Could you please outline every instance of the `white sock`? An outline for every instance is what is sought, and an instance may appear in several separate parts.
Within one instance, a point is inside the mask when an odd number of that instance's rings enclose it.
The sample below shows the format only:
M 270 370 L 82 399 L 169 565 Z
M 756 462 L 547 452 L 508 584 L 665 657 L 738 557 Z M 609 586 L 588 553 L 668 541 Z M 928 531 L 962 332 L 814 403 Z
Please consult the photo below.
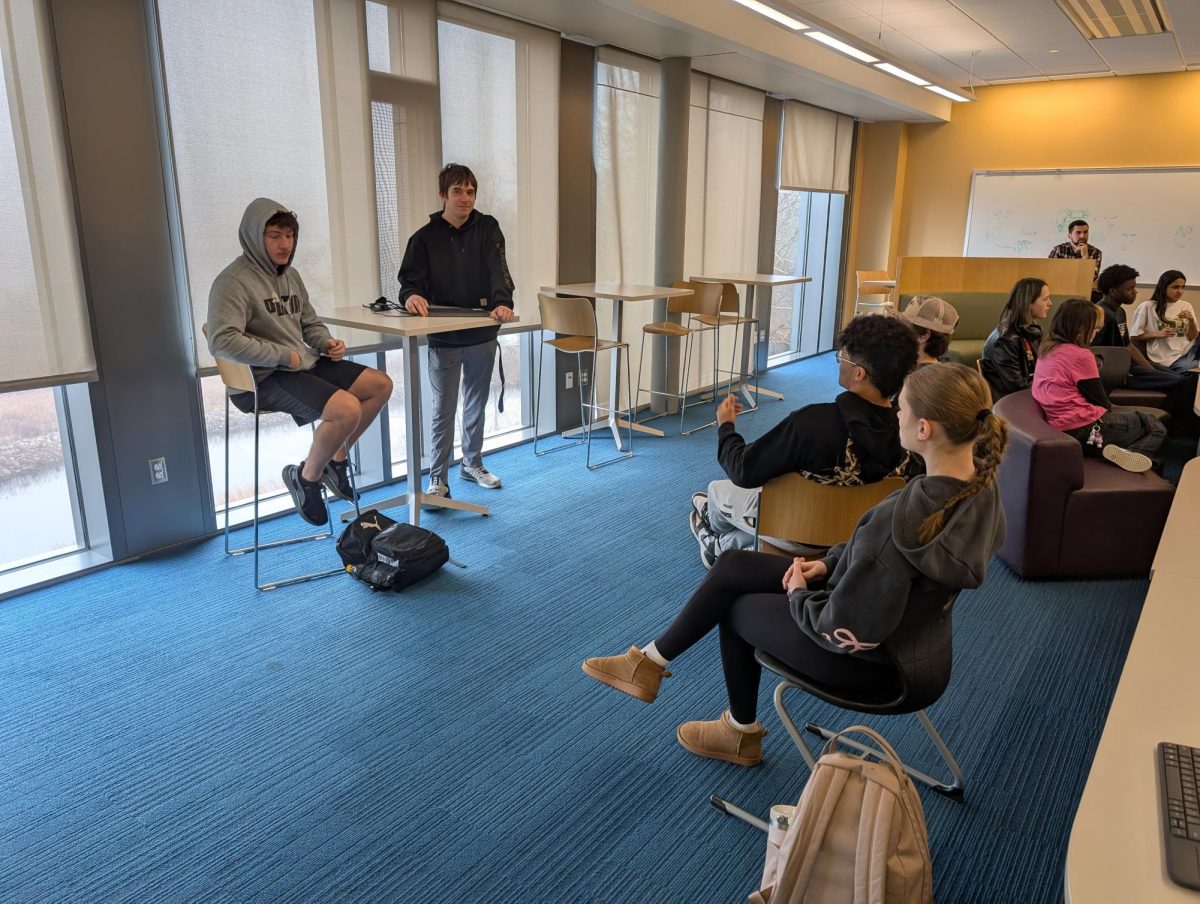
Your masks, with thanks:
M 652 642 L 646 646 L 642 648 L 642 652 L 653 662 L 663 667 L 667 666 L 669 661 L 660 654 L 654 642 Z
M 759 723 L 756 721 L 749 724 L 743 724 L 735 720 L 732 716 L 731 712 L 727 710 L 725 716 L 730 725 L 739 731 L 745 733 L 752 733 L 759 730 Z

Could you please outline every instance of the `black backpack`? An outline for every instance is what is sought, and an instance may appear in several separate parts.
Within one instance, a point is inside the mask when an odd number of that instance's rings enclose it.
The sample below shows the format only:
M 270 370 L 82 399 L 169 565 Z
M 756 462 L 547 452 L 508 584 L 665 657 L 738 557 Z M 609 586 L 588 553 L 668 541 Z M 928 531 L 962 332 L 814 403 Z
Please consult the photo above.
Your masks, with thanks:
M 375 590 L 400 591 L 418 582 L 439 569 L 449 560 L 449 547 L 439 535 L 423 528 L 407 524 L 393 522 L 381 530 L 375 531 L 370 513 L 366 513 L 348 527 L 339 543 L 339 551 L 345 561 L 347 552 L 360 548 L 364 537 L 369 537 L 369 549 L 361 562 L 347 562 L 347 570 L 355 577 Z M 348 540 L 352 528 L 357 528 L 355 538 Z M 378 523 L 389 519 L 380 516 Z
M 347 525 L 337 544 L 337 551 L 345 567 L 365 565 L 371 550 L 371 543 L 378 534 L 397 523 L 377 510 L 372 509 L 362 513 Z

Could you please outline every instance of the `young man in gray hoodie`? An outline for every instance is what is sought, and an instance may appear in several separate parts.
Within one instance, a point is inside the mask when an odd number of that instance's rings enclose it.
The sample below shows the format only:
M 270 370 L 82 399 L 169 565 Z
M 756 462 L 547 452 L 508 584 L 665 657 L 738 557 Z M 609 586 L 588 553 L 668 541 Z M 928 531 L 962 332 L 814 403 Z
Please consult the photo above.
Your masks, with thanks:
M 257 382 L 259 409 L 289 413 L 300 424 L 321 420 L 306 458 L 297 465 L 286 465 L 282 478 L 302 518 L 317 526 L 328 522 L 328 512 L 321 490 L 322 483 L 333 495 L 352 502 L 355 496 L 348 475 L 347 450 L 369 426 L 390 397 L 393 383 L 385 373 L 345 359 L 345 341 L 333 338 L 314 310 L 300 275 L 292 266 L 299 229 L 296 215 L 271 199 L 257 198 L 248 205 L 242 217 L 238 238 L 244 252 L 219 274 L 210 291 L 207 330 L 209 347 L 213 356 L 249 365 Z M 253 393 L 232 394 L 230 400 L 243 411 L 254 411 Z

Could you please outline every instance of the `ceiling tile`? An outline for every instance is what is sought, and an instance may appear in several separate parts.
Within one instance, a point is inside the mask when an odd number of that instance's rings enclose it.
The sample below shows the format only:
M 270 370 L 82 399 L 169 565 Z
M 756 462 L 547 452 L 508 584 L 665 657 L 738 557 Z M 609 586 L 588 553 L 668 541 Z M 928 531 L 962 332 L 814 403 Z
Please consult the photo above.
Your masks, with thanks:
M 1184 55 L 1189 65 L 1200 64 L 1200 4 L 1192 0 L 1169 0 L 1165 7 Z
M 1151 72 L 1177 71 L 1184 68 L 1174 37 L 1171 33 L 1159 34 L 1100 39 L 1090 42 L 1098 53 L 1116 74 L 1133 74 Z

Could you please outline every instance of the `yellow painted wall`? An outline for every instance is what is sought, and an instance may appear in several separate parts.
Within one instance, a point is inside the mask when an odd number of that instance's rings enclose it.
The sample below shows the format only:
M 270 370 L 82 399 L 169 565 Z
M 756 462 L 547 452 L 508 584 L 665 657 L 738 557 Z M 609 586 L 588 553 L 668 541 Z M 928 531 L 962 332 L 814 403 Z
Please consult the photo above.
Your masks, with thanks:
M 977 103 L 956 105 L 950 124 L 910 124 L 899 221 L 899 253 L 903 255 L 957 255 L 962 253 L 972 175 L 976 169 L 1021 169 L 1067 167 L 1116 167 L 1200 165 L 1200 71 L 1156 75 L 1083 79 L 980 88 Z M 1200 261 L 1179 261 L 1192 283 L 1200 283 Z M 1143 274 L 1138 281 L 1153 283 L 1159 274 Z M 1105 257 L 1106 265 L 1120 262 Z M 1200 292 L 1188 292 L 1195 299 Z

